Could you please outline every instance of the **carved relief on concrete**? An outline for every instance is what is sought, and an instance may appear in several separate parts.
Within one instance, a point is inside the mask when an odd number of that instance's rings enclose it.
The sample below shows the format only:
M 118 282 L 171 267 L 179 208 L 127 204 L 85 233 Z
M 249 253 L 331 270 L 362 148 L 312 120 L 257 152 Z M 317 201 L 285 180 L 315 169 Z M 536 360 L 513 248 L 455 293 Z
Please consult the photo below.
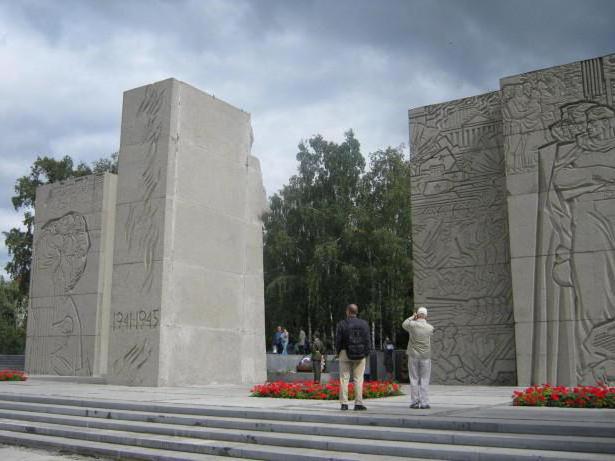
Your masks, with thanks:
M 125 93 L 122 126 L 122 135 L 119 158 L 118 209 L 115 256 L 113 273 L 112 302 L 110 317 L 109 381 L 114 383 L 133 385 L 152 385 L 157 383 L 160 324 L 162 275 L 161 271 L 162 247 L 161 237 L 163 233 L 168 151 L 169 147 L 170 81 L 165 81 Z
M 130 210 L 124 226 L 124 234 L 127 241 L 129 252 L 136 248 L 142 257 L 144 272 L 143 281 L 140 288 L 146 291 L 151 289 L 153 281 L 153 262 L 160 236 L 160 230 L 156 224 L 156 218 L 160 211 L 160 202 L 153 200 L 154 194 L 158 187 L 162 176 L 165 173 L 161 164 L 157 158 L 160 154 L 160 144 L 164 121 L 162 114 L 165 98 L 166 88 L 153 85 L 148 85 L 145 90 L 145 94 L 136 111 L 136 117 L 144 120 L 143 144 L 145 145 L 146 153 L 143 163 L 144 170 L 139 176 L 140 201 L 130 205 Z
M 113 218 L 103 211 L 104 196 L 114 185 L 115 178 L 110 175 L 84 177 L 39 187 L 37 192 L 32 273 L 26 358 L 27 368 L 31 373 L 70 376 L 87 376 L 104 370 L 104 358 L 100 356 L 100 343 L 103 332 L 99 324 L 103 308 L 103 302 L 107 301 L 100 261 L 106 248 L 103 235 L 113 225 L 108 221 Z
M 490 94 L 449 102 L 411 111 L 413 235 L 415 305 L 425 304 L 430 310 L 430 317 L 435 325 L 433 371 L 434 382 L 477 384 L 515 384 L 515 350 L 512 308 L 507 218 L 499 93 Z
M 522 383 L 550 381 L 562 384 L 593 383 L 598 379 L 615 378 L 615 342 L 607 339 L 615 330 L 615 108 L 613 104 L 613 87 L 615 79 L 615 56 L 607 56 L 505 79 L 502 91 L 522 81 L 541 108 L 541 115 L 531 142 L 522 141 L 525 134 L 511 131 L 507 132 L 505 145 L 518 147 L 506 151 L 508 166 L 519 164 L 519 159 L 527 158 L 536 172 L 534 179 L 522 187 L 516 173 L 524 169 L 508 168 L 512 203 L 534 196 L 533 206 L 511 208 L 510 222 L 527 223 L 527 230 L 511 241 L 515 285 L 515 309 L 519 313 L 517 321 L 531 327 L 518 329 L 518 338 L 522 344 L 518 351 L 518 359 L 532 363 L 520 377 Z M 522 273 L 525 269 L 533 272 L 533 296 L 530 300 L 524 294 L 529 288 Z M 529 124 L 534 117 L 527 113 L 519 118 L 519 124 Z M 526 315 L 527 303 L 531 304 L 530 312 Z M 545 95 L 550 95 L 547 105 Z M 524 245 L 524 241 L 535 244 Z
M 36 263 L 38 270 L 48 273 L 52 280 L 54 290 L 53 297 L 54 305 L 50 336 L 54 337 L 54 345 L 50 351 L 51 369 L 54 374 L 63 375 L 90 375 L 92 370 L 90 358 L 84 357 L 84 343 L 83 327 L 78 308 L 71 293 L 86 269 L 87 255 L 90 248 L 90 238 L 85 218 L 80 214 L 70 212 L 60 218 L 51 220 L 42 226 L 36 244 Z

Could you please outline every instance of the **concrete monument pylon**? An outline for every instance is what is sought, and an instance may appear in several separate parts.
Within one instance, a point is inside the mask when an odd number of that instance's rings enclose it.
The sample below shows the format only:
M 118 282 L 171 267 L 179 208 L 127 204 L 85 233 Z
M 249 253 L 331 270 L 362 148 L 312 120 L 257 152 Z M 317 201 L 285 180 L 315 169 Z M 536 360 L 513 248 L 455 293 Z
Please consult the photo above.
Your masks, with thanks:
M 502 78 L 499 91 L 410 110 L 412 157 L 413 245 L 415 302 L 427 304 L 436 327 L 433 367 L 435 380 L 442 383 L 485 384 L 550 384 L 571 385 L 613 381 L 615 375 L 615 54 Z
M 26 345 L 26 369 L 30 374 L 47 375 L 80 376 L 104 375 L 107 371 L 107 356 L 115 216 L 116 175 L 111 174 L 75 178 L 38 187 L 36 194 L 33 251 Z
M 215 383 L 251 383 L 266 380 L 262 243 L 262 215 L 266 208 L 266 198 L 258 160 L 250 154 L 253 137 L 249 114 L 178 80 L 169 79 L 125 92 L 124 97 L 116 199 L 113 187 L 113 222 L 105 221 L 112 240 L 104 257 L 106 272 L 91 283 L 104 288 L 106 303 L 99 304 L 95 332 L 103 331 L 100 347 L 92 352 L 92 362 L 101 364 L 84 372 L 66 369 L 44 369 L 45 373 L 64 375 L 104 375 L 108 383 L 149 386 L 173 386 Z M 50 282 L 33 270 L 32 290 Z M 83 316 L 87 306 L 76 301 L 71 319 Z M 37 242 L 45 237 L 46 222 L 34 231 Z M 54 353 L 50 348 L 28 348 L 44 357 Z M 69 201 L 60 220 L 71 218 L 73 203 Z M 79 342 L 63 340 L 67 349 L 74 349 Z M 82 228 L 88 228 L 84 220 L 75 238 L 81 241 Z M 72 328 L 72 335 L 81 337 L 86 333 Z M 77 279 L 68 289 L 80 290 Z M 37 216 L 42 205 L 37 201 Z M 29 351 L 29 364 L 34 362 Z M 29 345 L 38 344 L 29 338 Z M 33 302 L 31 312 L 38 308 Z

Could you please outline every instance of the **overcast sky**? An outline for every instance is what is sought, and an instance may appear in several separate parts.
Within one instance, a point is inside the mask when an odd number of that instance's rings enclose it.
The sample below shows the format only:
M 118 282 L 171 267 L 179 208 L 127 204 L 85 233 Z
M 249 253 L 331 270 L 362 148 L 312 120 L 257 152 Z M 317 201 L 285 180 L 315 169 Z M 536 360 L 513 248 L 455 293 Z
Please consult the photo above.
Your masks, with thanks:
M 544 1 L 376 0 L 315 1 L 221 0 L 170 1 L 0 0 L 0 231 L 19 224 L 20 216 L 9 203 L 16 177 L 26 174 L 37 155 L 71 156 L 78 161 L 91 161 L 118 150 L 122 91 L 170 77 L 176 77 L 251 113 L 255 136 L 253 151 L 261 160 L 267 193 L 272 194 L 294 173 L 297 142 L 319 133 L 332 140 L 341 140 L 345 130 L 352 127 L 366 152 L 407 142 L 407 109 L 497 89 L 499 77 L 615 52 L 615 0 Z M 0 237 L 0 266 L 4 266 L 8 255 Z

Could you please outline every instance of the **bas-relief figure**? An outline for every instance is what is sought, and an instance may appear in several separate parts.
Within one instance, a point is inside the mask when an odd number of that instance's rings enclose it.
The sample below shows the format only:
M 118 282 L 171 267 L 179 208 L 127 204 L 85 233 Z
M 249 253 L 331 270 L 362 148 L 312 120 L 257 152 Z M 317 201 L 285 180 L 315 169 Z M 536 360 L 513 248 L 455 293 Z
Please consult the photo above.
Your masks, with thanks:
M 615 329 L 615 114 L 613 107 L 612 90 L 614 60 L 612 55 L 535 73 L 560 75 L 569 92 L 553 102 L 557 109 L 555 119 L 543 136 L 547 142 L 538 148 L 538 206 L 536 212 L 536 236 L 533 320 L 530 382 L 550 381 L 564 384 L 591 383 L 615 378 L 615 343 L 612 339 Z M 552 89 L 547 83 L 546 90 Z
M 434 336 L 433 376 L 435 382 L 477 384 L 515 384 L 515 350 L 513 325 L 504 174 L 504 158 L 501 148 L 502 140 L 499 93 L 459 100 L 410 111 L 412 157 L 413 249 L 415 280 L 415 305 L 426 303 L 430 308 L 430 316 L 438 327 Z
M 502 79 L 501 91 L 411 111 L 411 139 L 413 158 L 413 227 L 416 303 L 430 304 L 435 323 L 443 324 L 435 338 L 434 375 L 444 382 L 496 382 L 492 370 L 514 364 L 514 357 L 501 351 L 515 349 L 519 384 L 542 383 L 575 384 L 615 378 L 615 75 L 615 54 Z M 486 329 L 466 343 L 460 343 L 469 321 L 481 317 L 497 327 Z M 494 120 L 496 132 L 472 130 L 473 120 Z M 513 299 L 516 343 L 510 337 Z M 484 309 L 477 316 L 475 304 Z M 487 360 L 484 350 L 493 352 Z M 506 212 L 505 197 L 510 203 Z
M 51 374 L 63 376 L 89 376 L 104 369 L 104 359 L 97 356 L 101 333 L 99 324 L 106 294 L 99 280 L 105 276 L 99 264 L 105 249 L 102 236 L 111 218 L 103 209 L 103 200 L 115 183 L 111 175 L 94 175 L 38 187 L 37 194 L 33 257 L 26 358 L 28 372 L 39 374 Z

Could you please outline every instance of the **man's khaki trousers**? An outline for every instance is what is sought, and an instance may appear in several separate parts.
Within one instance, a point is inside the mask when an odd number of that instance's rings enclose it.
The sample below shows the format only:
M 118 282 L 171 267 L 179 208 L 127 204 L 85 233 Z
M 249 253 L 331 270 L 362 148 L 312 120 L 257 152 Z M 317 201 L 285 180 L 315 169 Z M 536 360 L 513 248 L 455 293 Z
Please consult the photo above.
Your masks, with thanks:
M 347 355 L 346 350 L 342 350 L 339 355 L 340 387 L 340 400 L 341 404 L 348 404 L 348 387 L 351 373 L 352 371 L 355 393 L 355 405 L 363 405 L 363 396 L 362 392 L 366 360 L 365 358 L 358 360 L 350 360 Z

